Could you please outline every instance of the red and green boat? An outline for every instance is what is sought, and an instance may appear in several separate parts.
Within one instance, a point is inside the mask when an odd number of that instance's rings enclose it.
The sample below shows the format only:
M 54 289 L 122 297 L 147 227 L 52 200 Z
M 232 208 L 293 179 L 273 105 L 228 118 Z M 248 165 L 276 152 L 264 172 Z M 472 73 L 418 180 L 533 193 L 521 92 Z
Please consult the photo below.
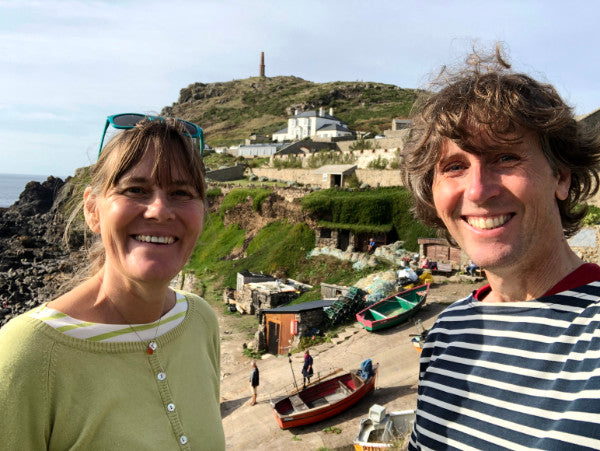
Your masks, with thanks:
M 359 401 L 374 388 L 378 365 L 374 364 L 368 376 L 363 378 L 360 370 L 351 371 L 308 387 L 295 394 L 283 398 L 272 403 L 274 415 L 281 429 L 286 429 L 310 424 L 327 419 L 344 411 Z
M 425 284 L 397 293 L 374 304 L 364 309 L 356 314 L 356 319 L 369 331 L 379 330 L 399 324 L 407 320 L 416 314 L 425 303 L 429 288 L 429 284 Z

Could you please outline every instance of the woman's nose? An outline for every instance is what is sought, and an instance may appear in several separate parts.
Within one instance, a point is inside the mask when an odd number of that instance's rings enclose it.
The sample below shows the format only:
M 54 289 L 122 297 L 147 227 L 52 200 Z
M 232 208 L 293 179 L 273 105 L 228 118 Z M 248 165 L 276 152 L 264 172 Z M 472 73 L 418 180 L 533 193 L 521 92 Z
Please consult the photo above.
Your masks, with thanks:
M 172 207 L 167 194 L 162 190 L 156 190 L 153 195 L 147 207 L 145 216 L 149 218 L 154 218 L 160 220 L 167 220 L 173 218 L 173 212 Z

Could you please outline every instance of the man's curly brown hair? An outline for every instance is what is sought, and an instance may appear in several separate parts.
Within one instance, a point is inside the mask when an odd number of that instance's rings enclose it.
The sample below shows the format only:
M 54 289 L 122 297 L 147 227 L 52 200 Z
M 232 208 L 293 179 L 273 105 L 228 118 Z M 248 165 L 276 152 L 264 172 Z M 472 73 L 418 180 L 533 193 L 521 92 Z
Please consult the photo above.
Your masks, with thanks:
M 486 152 L 480 142 L 491 142 L 510 145 L 522 131 L 533 132 L 538 138 L 543 152 L 554 172 L 566 169 L 571 173 L 571 184 L 568 197 L 564 200 L 557 200 L 564 232 L 568 237 L 577 231 L 588 209 L 580 203 L 598 192 L 600 161 L 600 142 L 597 131 L 584 128 L 575 120 L 572 110 L 561 98 L 553 86 L 535 80 L 526 74 L 514 73 L 504 57 L 498 44 L 494 53 L 486 56 L 474 52 L 467 60 L 466 67 L 454 72 L 443 68 L 433 85 L 435 90 L 417 103 L 411 135 L 404 149 L 404 164 L 402 174 L 404 184 L 413 194 L 415 215 L 428 225 L 446 230 L 437 215 L 433 201 L 432 186 L 435 167 L 440 158 L 444 141 L 451 140 L 465 151 L 476 153 Z

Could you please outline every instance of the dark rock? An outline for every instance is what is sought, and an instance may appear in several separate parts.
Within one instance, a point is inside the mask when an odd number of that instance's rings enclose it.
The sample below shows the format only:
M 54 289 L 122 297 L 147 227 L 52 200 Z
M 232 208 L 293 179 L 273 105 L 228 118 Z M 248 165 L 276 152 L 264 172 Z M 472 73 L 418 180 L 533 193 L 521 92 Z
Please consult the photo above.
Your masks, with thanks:
M 59 178 L 49 177 L 44 183 L 32 182 L 27 184 L 18 201 L 8 208 L 0 208 L 0 327 L 10 319 L 40 304 L 56 297 L 62 284 L 71 278 L 75 269 L 81 266 L 85 261 L 85 252 L 80 252 L 83 241 L 83 231 L 76 230 L 69 238 L 69 246 L 64 244 L 63 237 L 66 221 L 63 212 L 73 193 L 72 183 L 70 178 L 65 182 Z

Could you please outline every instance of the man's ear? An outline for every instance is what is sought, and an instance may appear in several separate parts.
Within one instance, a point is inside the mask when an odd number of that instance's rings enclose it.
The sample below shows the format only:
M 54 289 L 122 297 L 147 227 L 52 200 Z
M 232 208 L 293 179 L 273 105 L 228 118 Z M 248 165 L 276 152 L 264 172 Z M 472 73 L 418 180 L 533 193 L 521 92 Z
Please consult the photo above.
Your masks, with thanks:
M 563 201 L 567 199 L 569 193 L 571 182 L 571 171 L 565 168 L 558 170 L 558 182 L 555 193 L 556 198 Z
M 84 197 L 83 206 L 85 220 L 88 226 L 94 233 L 99 234 L 100 232 L 100 221 L 97 206 L 97 197 L 92 191 L 91 187 L 87 187 L 84 192 L 83 199 Z

